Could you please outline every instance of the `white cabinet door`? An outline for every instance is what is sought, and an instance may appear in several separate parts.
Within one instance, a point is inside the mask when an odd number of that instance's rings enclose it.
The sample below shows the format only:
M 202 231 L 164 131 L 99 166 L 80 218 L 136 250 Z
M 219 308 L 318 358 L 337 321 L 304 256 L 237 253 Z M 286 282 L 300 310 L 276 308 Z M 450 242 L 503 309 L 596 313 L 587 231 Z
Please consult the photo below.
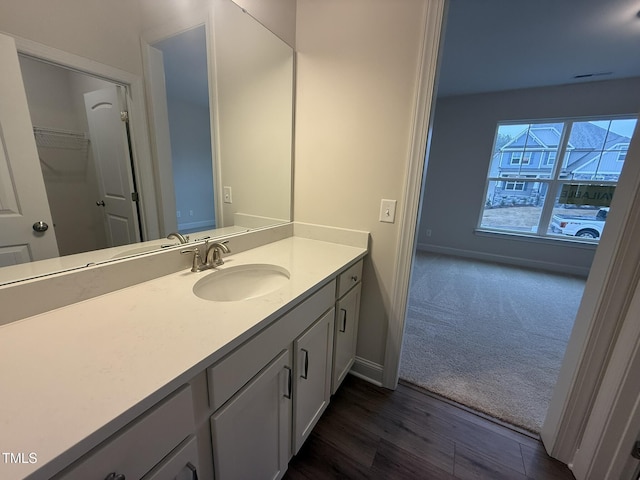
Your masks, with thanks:
M 2 65 L 2 72 L 0 76 L 0 266 L 7 266 L 59 256 L 54 228 L 36 146 L 14 39 L 0 34 L 0 61 Z M 35 232 L 32 225 L 40 221 L 48 224 L 48 230 L 43 232 Z
M 333 367 L 332 394 L 335 393 L 349 371 L 355 359 L 357 339 L 361 286 L 360 283 L 342 298 L 337 302 L 335 329 L 334 360 Z
M 290 350 L 284 350 L 211 417 L 212 442 L 215 478 L 221 480 L 243 480 L 278 479 L 282 477 L 286 470 L 290 454 L 291 436 L 291 404 L 292 390 Z
M 294 455 L 299 450 L 329 403 L 331 392 L 331 370 L 333 347 L 334 325 L 334 309 L 331 309 L 294 342 L 295 365 L 294 372 L 295 376 L 294 391 Z

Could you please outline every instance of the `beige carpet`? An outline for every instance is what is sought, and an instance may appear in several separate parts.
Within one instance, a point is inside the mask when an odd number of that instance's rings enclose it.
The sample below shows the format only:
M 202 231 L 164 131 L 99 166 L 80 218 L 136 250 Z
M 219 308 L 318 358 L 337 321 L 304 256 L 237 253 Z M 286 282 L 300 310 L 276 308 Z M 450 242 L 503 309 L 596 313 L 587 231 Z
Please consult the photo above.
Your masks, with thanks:
M 540 432 L 584 288 L 585 280 L 581 278 L 447 256 L 418 252 L 415 259 L 400 369 L 401 378 L 443 396 L 535 433 Z

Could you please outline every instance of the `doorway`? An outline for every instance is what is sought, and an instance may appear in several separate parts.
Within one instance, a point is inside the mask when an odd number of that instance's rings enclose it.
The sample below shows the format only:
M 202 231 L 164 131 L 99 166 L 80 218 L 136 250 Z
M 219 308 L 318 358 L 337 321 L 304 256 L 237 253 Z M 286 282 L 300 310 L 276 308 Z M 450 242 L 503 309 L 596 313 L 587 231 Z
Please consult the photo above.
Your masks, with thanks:
M 127 124 L 121 119 L 121 112 L 126 110 L 124 87 L 86 74 L 20 54 L 19 59 L 39 158 L 60 256 L 69 255 L 136 242 L 142 239 L 137 204 L 132 196 L 136 191 Z
M 501 121 L 531 121 L 539 119 L 556 119 L 570 116 L 581 117 L 597 115 L 636 114 L 638 78 L 628 78 L 587 83 L 585 79 L 566 80 L 563 87 L 523 85 L 516 87 L 488 88 L 483 92 L 457 92 L 443 75 L 448 63 L 446 56 L 449 31 L 453 29 L 455 20 L 449 15 L 440 80 L 441 89 L 435 107 L 427 180 L 424 186 L 423 218 L 419 227 L 417 243 L 428 246 L 439 254 L 480 257 L 481 260 L 511 262 L 524 260 L 522 266 L 541 268 L 553 267 L 563 269 L 574 265 L 572 273 L 587 276 L 595 254 L 595 245 L 571 248 L 565 243 L 556 242 L 559 247 L 555 249 L 549 240 L 514 238 L 483 233 L 478 227 L 478 218 L 484 205 L 488 163 L 490 159 L 496 126 Z M 503 21 L 505 31 L 521 23 L 505 21 L 510 10 L 507 6 L 499 15 L 491 15 L 486 4 L 474 7 L 460 0 L 457 6 L 463 5 L 463 27 L 458 26 L 458 30 L 474 31 L 470 28 L 482 16 L 490 24 L 494 21 Z M 467 63 L 462 73 L 456 76 L 456 88 L 469 86 L 477 79 L 486 80 L 494 74 L 503 82 L 509 78 L 508 71 L 502 75 L 496 75 L 501 60 L 517 61 L 520 55 L 504 56 L 496 55 L 497 49 L 492 49 L 494 56 L 484 62 L 493 67 L 484 75 L 469 75 L 469 71 L 482 72 Z M 535 186 L 532 180 L 519 178 L 509 183 L 505 181 L 501 186 L 513 196 L 523 194 L 528 186 Z M 474 34 L 478 44 L 482 38 L 496 38 L 501 30 L 495 27 L 491 34 Z M 503 37 L 504 46 L 515 42 L 516 38 L 533 38 L 519 35 L 512 38 L 513 42 Z M 533 157 L 523 157 L 519 164 L 533 161 Z M 518 253 L 526 249 L 535 252 L 529 256 Z M 435 145 L 438 135 L 447 139 Z M 550 208 L 545 214 L 549 220 L 553 212 Z M 533 64 L 534 56 L 527 56 L 528 63 Z M 513 11 L 521 19 L 524 11 Z M 547 32 L 545 38 L 552 38 L 552 32 Z M 456 2 L 451 2 L 451 10 L 456 8 Z
M 160 175 L 162 187 L 164 227 L 167 235 L 172 230 L 184 234 L 217 228 L 216 214 L 214 160 L 211 124 L 206 25 L 200 25 L 165 38 L 147 46 L 147 54 L 156 136 L 169 136 L 163 143 L 166 152 L 159 152 L 158 157 L 167 159 L 159 162 Z

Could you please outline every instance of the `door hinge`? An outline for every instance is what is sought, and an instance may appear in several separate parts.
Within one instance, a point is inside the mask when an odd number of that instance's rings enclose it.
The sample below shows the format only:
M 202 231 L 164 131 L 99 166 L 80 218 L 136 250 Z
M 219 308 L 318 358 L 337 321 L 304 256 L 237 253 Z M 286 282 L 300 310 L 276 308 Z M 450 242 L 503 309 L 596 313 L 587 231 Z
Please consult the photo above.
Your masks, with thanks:
M 129 120 L 129 115 L 127 111 L 121 111 L 120 115 L 123 122 L 128 122 Z
M 137 192 L 132 192 L 131 195 L 131 200 L 134 202 L 139 202 L 139 193 Z

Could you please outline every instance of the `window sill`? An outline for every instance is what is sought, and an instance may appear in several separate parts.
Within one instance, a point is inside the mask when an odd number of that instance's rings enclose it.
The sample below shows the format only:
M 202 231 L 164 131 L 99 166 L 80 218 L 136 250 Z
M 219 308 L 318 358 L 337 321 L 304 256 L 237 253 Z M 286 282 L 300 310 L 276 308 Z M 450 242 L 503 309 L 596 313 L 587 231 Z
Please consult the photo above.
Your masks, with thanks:
M 503 238 L 510 240 L 520 241 L 532 243 L 552 245 L 559 246 L 559 245 L 590 250 L 595 250 L 599 244 L 594 241 L 579 240 L 571 237 L 566 238 L 546 237 L 521 233 L 509 232 L 478 228 L 474 230 L 474 234 L 482 237 Z

